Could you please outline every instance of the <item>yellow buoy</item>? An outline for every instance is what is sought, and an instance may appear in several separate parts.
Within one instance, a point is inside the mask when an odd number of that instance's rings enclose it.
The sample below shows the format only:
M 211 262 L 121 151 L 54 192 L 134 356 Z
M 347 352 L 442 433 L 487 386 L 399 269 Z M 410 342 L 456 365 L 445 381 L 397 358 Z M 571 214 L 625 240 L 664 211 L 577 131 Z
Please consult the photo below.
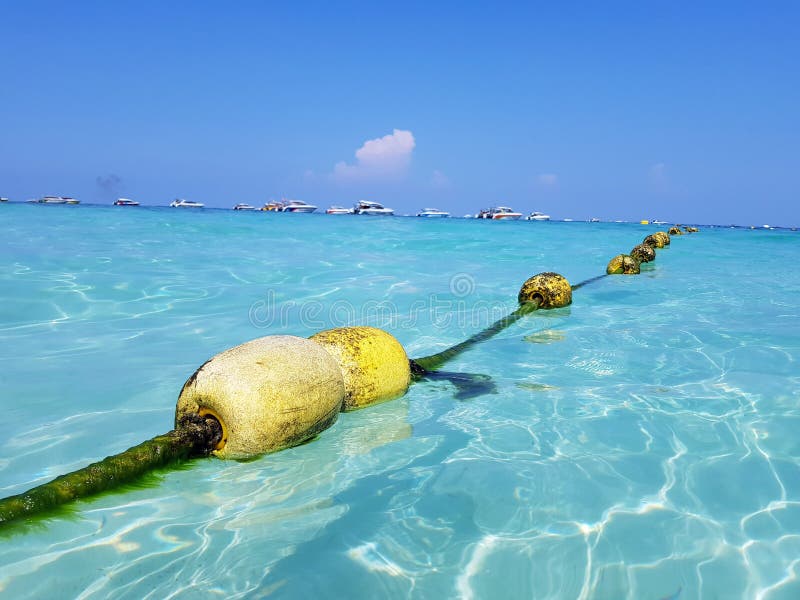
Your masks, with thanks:
M 401 344 L 387 332 L 373 327 L 360 326 L 338 328 L 319 332 L 310 338 L 328 351 L 338 364 L 341 370 L 345 388 L 344 405 L 343 410 L 353 410 L 395 398 L 405 393 L 409 385 L 411 376 L 409 360 Z
M 664 243 L 663 238 L 654 234 L 653 235 L 649 235 L 645 237 L 642 243 L 653 248 L 664 248 Z
M 669 236 L 676 235 L 683 235 L 683 231 L 678 227 L 671 227 L 668 231 Z
M 339 365 L 325 348 L 311 340 L 292 336 L 270 336 L 253 340 L 220 353 L 201 366 L 185 383 L 178 399 L 176 410 L 176 421 L 186 413 L 214 416 L 223 427 L 223 437 L 213 453 L 220 458 L 246 458 L 296 445 L 311 438 L 334 423 L 340 411 L 344 397 L 344 383 Z
M 611 260 L 608 264 L 606 272 L 608 274 L 640 274 L 640 266 L 638 261 L 630 255 L 620 254 L 611 259 Z
M 650 262 L 655 260 L 655 250 L 651 247 L 647 245 L 643 244 L 639 244 L 630 251 L 630 255 L 640 263 Z
M 668 233 L 663 231 L 658 231 L 651 235 L 657 239 L 661 239 L 664 247 L 670 245 L 671 241 Z
M 567 306 L 572 302 L 572 289 L 567 279 L 557 273 L 545 272 L 536 275 L 528 279 L 522 286 L 518 295 L 518 303 L 522 304 L 539 300 L 539 308 L 555 308 Z

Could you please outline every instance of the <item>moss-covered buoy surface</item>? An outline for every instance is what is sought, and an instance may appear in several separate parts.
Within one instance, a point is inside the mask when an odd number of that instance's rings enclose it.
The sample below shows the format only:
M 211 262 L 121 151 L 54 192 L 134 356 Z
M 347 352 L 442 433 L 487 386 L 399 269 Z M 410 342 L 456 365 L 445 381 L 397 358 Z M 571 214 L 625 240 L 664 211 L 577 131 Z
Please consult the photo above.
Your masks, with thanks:
M 670 237 L 668 233 L 663 231 L 658 231 L 651 235 L 657 239 L 661 239 L 663 243 L 663 246 L 668 246 L 671 242 Z
M 335 422 L 344 400 L 344 384 L 340 367 L 329 352 L 319 344 L 304 338 L 283 335 L 259 338 L 229 349 L 213 357 L 198 369 L 185 383 L 177 402 L 176 421 L 185 413 L 215 416 L 222 426 L 224 436 L 213 453 L 220 458 L 246 458 L 296 445 L 309 439 Z
M 655 250 L 651 247 L 644 244 L 640 244 L 631 249 L 630 256 L 632 257 L 641 263 L 650 262 L 655 260 Z
M 409 386 L 411 376 L 408 356 L 400 343 L 389 333 L 374 327 L 358 326 L 326 330 L 313 335 L 310 339 L 324 347 L 340 366 L 345 388 L 344 410 L 352 410 L 393 399 L 404 394 Z
M 676 235 L 683 235 L 683 231 L 678 227 L 671 227 L 668 231 L 669 236 Z
M 645 237 L 642 243 L 653 248 L 663 248 L 665 244 L 663 240 L 660 236 L 653 234 Z
M 522 286 L 518 295 L 518 303 L 522 304 L 539 300 L 539 308 L 555 308 L 567 306 L 572 302 L 572 289 L 567 279 L 557 273 L 545 272 L 536 275 L 528 279 Z
M 608 274 L 640 274 L 640 265 L 638 261 L 630 255 L 620 254 L 611 259 L 611 260 L 608 264 L 606 272 Z

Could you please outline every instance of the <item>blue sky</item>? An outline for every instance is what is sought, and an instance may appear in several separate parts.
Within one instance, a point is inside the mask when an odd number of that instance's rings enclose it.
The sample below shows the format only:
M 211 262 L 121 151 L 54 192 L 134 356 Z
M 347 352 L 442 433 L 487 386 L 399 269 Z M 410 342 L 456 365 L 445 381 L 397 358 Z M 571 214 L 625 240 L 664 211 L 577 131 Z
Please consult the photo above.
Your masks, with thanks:
M 17 201 L 46 194 L 72 195 L 86 202 L 110 202 L 119 195 L 162 206 L 179 196 L 222 207 L 292 196 L 326 207 L 368 198 L 409 213 L 431 204 L 460 215 L 498 204 L 550 213 L 554 218 L 661 219 L 680 222 L 800 225 L 797 201 L 800 181 L 800 4 L 789 2 L 529 2 L 525 3 L 231 2 L 0 2 L 0 26 L 4 49 L 0 56 L 0 194 Z

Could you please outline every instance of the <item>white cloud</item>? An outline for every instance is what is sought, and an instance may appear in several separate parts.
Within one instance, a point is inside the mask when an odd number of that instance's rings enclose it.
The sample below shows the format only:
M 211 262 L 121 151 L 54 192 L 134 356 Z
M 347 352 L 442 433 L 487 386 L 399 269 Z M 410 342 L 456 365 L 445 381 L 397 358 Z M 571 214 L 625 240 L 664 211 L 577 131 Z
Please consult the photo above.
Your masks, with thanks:
M 392 134 L 366 141 L 355 153 L 356 160 L 355 164 L 348 164 L 343 161 L 336 164 L 333 173 L 334 179 L 341 182 L 360 180 L 385 179 L 399 179 L 407 172 L 416 143 L 411 131 L 394 129 Z
M 547 186 L 553 186 L 557 185 L 558 181 L 558 175 L 551 173 L 543 173 L 538 175 L 537 181 L 540 185 Z
M 449 178 L 442 172 L 438 170 L 434 170 L 432 174 L 431 181 L 431 185 L 435 188 L 442 189 L 446 189 L 451 187 L 451 182 Z

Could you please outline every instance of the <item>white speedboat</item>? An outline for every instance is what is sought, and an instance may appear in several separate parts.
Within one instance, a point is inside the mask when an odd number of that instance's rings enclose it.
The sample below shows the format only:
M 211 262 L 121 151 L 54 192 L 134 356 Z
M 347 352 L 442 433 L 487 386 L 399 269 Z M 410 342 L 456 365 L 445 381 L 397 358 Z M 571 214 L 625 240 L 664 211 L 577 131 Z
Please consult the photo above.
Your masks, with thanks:
M 361 200 L 354 207 L 354 214 L 377 215 L 394 215 L 394 209 L 388 208 L 379 203 L 365 200 Z
M 0 203 L 4 202 L 8 202 L 10 200 L 6 197 L 0 197 Z
M 309 204 L 303 201 L 297 200 L 289 200 L 284 202 L 282 210 L 283 212 L 298 213 L 312 213 L 317 210 L 317 206 Z
M 525 220 L 540 221 L 550 221 L 550 216 L 546 214 L 539 212 L 533 211 Z
M 487 210 L 481 210 L 476 216 L 476 218 L 480 218 L 494 220 L 517 220 L 521 218 L 522 214 L 508 207 L 503 206 L 491 207 Z
M 445 218 L 450 216 L 449 212 L 444 211 L 434 208 L 423 208 L 421 212 L 417 213 L 417 217 L 434 218 Z
M 183 199 L 176 199 L 170 203 L 170 207 L 193 208 L 203 208 L 204 204 L 199 202 L 191 201 Z
M 139 206 L 140 202 L 125 198 L 119 198 L 112 204 L 115 206 Z
M 332 205 L 326 210 L 326 214 L 332 215 L 347 214 L 353 214 L 353 209 L 349 209 L 338 205 Z
M 233 210 L 253 211 L 256 210 L 254 206 L 244 203 L 239 203 L 235 205 L 234 204 Z
M 44 196 L 33 202 L 44 204 L 79 204 L 80 201 L 71 197 L 51 196 Z

